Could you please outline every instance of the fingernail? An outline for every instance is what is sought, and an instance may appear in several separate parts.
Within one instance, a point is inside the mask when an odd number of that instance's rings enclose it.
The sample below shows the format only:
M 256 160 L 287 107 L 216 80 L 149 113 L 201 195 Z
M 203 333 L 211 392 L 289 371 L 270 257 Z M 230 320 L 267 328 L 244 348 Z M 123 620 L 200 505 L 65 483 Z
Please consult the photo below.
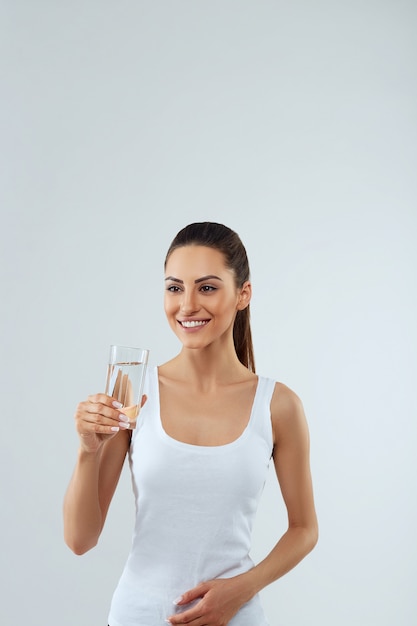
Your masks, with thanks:
M 125 414 L 121 413 L 120 412 L 119 417 L 120 421 L 124 422 L 128 422 L 129 420 L 129 419 Z
M 119 427 L 114 427 L 116 426 L 112 427 L 111 426 L 111 431 L 115 432 L 119 432 L 120 428 L 119 430 Z
M 128 429 L 130 427 L 130 423 L 128 422 L 119 422 L 119 427 L 121 427 L 123 429 Z
M 112 406 L 119 409 L 123 407 L 123 404 L 117 401 L 113 401 L 112 404 Z
M 174 599 L 173 604 L 177 605 L 177 604 L 181 602 L 183 598 L 183 596 L 179 596 L 178 598 Z

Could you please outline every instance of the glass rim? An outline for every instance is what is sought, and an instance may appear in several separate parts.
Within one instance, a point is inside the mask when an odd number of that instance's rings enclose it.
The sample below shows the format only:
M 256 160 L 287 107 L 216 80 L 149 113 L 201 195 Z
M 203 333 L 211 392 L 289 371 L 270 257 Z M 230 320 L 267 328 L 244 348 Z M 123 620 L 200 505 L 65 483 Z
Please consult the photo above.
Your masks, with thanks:
M 148 348 L 144 348 L 135 346 L 131 346 L 120 344 L 110 344 L 110 348 L 118 348 L 122 349 L 135 350 L 149 353 L 150 350 Z

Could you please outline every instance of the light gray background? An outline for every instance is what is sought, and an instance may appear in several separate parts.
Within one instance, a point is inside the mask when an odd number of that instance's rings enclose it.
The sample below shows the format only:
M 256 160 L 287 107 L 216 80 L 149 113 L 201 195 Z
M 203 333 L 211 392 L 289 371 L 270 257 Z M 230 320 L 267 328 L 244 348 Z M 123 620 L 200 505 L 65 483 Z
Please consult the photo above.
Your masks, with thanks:
M 103 389 L 109 343 L 148 345 L 154 365 L 172 356 L 179 347 L 166 324 L 162 307 L 162 260 L 171 239 L 187 222 L 210 219 L 227 223 L 241 235 L 250 256 L 254 288 L 253 326 L 258 372 L 285 382 L 303 398 L 311 429 L 312 465 L 321 535 L 317 548 L 299 567 L 262 593 L 271 626 L 409 626 L 416 621 L 416 350 L 416 3 L 404 0 L 294 1 L 44 1 L 3 0 L 0 4 L 2 281 L 1 585 L 0 623 L 15 626 L 104 626 L 110 598 L 129 549 L 133 510 L 128 473 L 124 473 L 99 547 L 83 557 L 73 556 L 62 541 L 61 502 L 75 461 L 77 441 L 72 420 L 76 404 L 88 394 Z M 272 472 L 263 497 L 254 537 L 254 559 L 265 556 L 285 527 L 285 515 Z

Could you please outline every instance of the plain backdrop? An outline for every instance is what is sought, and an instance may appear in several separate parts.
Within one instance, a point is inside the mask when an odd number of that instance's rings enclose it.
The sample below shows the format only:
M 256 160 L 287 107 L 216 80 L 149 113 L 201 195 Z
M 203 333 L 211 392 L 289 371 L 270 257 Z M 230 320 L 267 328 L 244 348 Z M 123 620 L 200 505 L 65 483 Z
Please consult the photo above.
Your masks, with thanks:
M 417 222 L 416 155 L 417 149 L 416 4 L 413 0 L 221 1 L 4 0 L 0 1 L 1 127 L 0 199 L 1 211 L 1 582 L 0 623 L 10 626 L 105 626 L 112 593 L 129 550 L 134 512 L 128 472 L 124 471 L 99 545 L 84 557 L 73 556 L 62 540 L 62 500 L 75 462 L 77 446 L 73 417 L 77 402 L 103 388 L 110 342 L 150 347 L 152 364 L 162 363 L 180 349 L 165 320 L 162 306 L 164 254 L 175 233 L 190 221 L 220 221 L 238 231 L 249 253 L 253 285 L 252 319 L 258 372 L 286 383 L 303 399 L 311 433 L 311 459 L 320 529 L 320 544 L 296 569 L 261 593 L 272 626 L 409 626 L 417 620 L 415 582 L 417 575 L 416 508 Z M 253 559 L 264 557 L 285 529 L 286 518 L 275 477 L 271 471 L 263 496 L 254 533 Z

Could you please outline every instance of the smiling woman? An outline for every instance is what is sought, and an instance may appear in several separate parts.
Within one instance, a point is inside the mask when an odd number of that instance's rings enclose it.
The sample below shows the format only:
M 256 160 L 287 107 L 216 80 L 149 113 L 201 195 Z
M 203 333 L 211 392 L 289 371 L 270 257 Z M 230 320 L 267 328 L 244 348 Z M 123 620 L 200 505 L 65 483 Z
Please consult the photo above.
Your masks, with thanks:
M 170 325 L 181 341 L 186 341 L 186 346 L 191 347 L 186 338 L 191 334 L 193 341 L 205 342 L 216 350 L 216 340 L 233 341 L 233 333 L 229 332 L 233 327 L 237 314 L 249 306 L 251 291 L 250 281 L 246 280 L 242 285 L 236 284 L 234 271 L 226 266 L 223 253 L 213 248 L 194 244 L 177 248 L 170 253 L 165 265 L 167 273 L 165 296 L 165 311 Z
M 146 402 L 133 435 L 123 427 L 123 415 L 112 398 L 99 393 L 77 406 L 76 421 L 81 443 L 78 461 L 64 501 L 65 535 L 68 545 L 78 554 L 92 548 L 99 539 L 126 455 L 129 454 L 137 513 L 132 549 L 111 603 L 109 626 L 158 625 L 165 621 L 173 625 L 212 626 L 268 626 L 259 598 L 259 591 L 288 572 L 315 546 L 318 533 L 309 464 L 309 435 L 302 405 L 296 394 L 281 383 L 255 374 L 249 310 L 252 291 L 247 255 L 239 236 L 229 228 L 218 223 L 205 222 L 188 225 L 176 235 L 166 255 L 164 307 L 168 322 L 183 346 L 174 358 L 149 372 L 146 387 Z M 271 459 L 274 464 L 288 513 L 288 528 L 264 560 L 255 565 L 250 557 L 252 527 Z M 120 429 L 116 434 L 111 430 L 116 423 Z
M 249 263 L 245 247 L 237 234 L 231 229 L 221 224 L 210 222 L 204 222 L 189 225 L 180 231 L 172 242 L 168 250 L 165 261 L 165 270 L 172 254 L 178 249 L 186 248 L 194 245 L 206 250 L 215 251 L 221 254 L 223 263 L 233 277 L 237 289 L 242 288 L 244 284 L 248 283 L 250 289 L 250 272 Z M 237 311 L 233 327 L 233 339 L 237 358 L 250 370 L 255 372 L 255 366 L 250 323 L 250 292 L 248 303 Z

